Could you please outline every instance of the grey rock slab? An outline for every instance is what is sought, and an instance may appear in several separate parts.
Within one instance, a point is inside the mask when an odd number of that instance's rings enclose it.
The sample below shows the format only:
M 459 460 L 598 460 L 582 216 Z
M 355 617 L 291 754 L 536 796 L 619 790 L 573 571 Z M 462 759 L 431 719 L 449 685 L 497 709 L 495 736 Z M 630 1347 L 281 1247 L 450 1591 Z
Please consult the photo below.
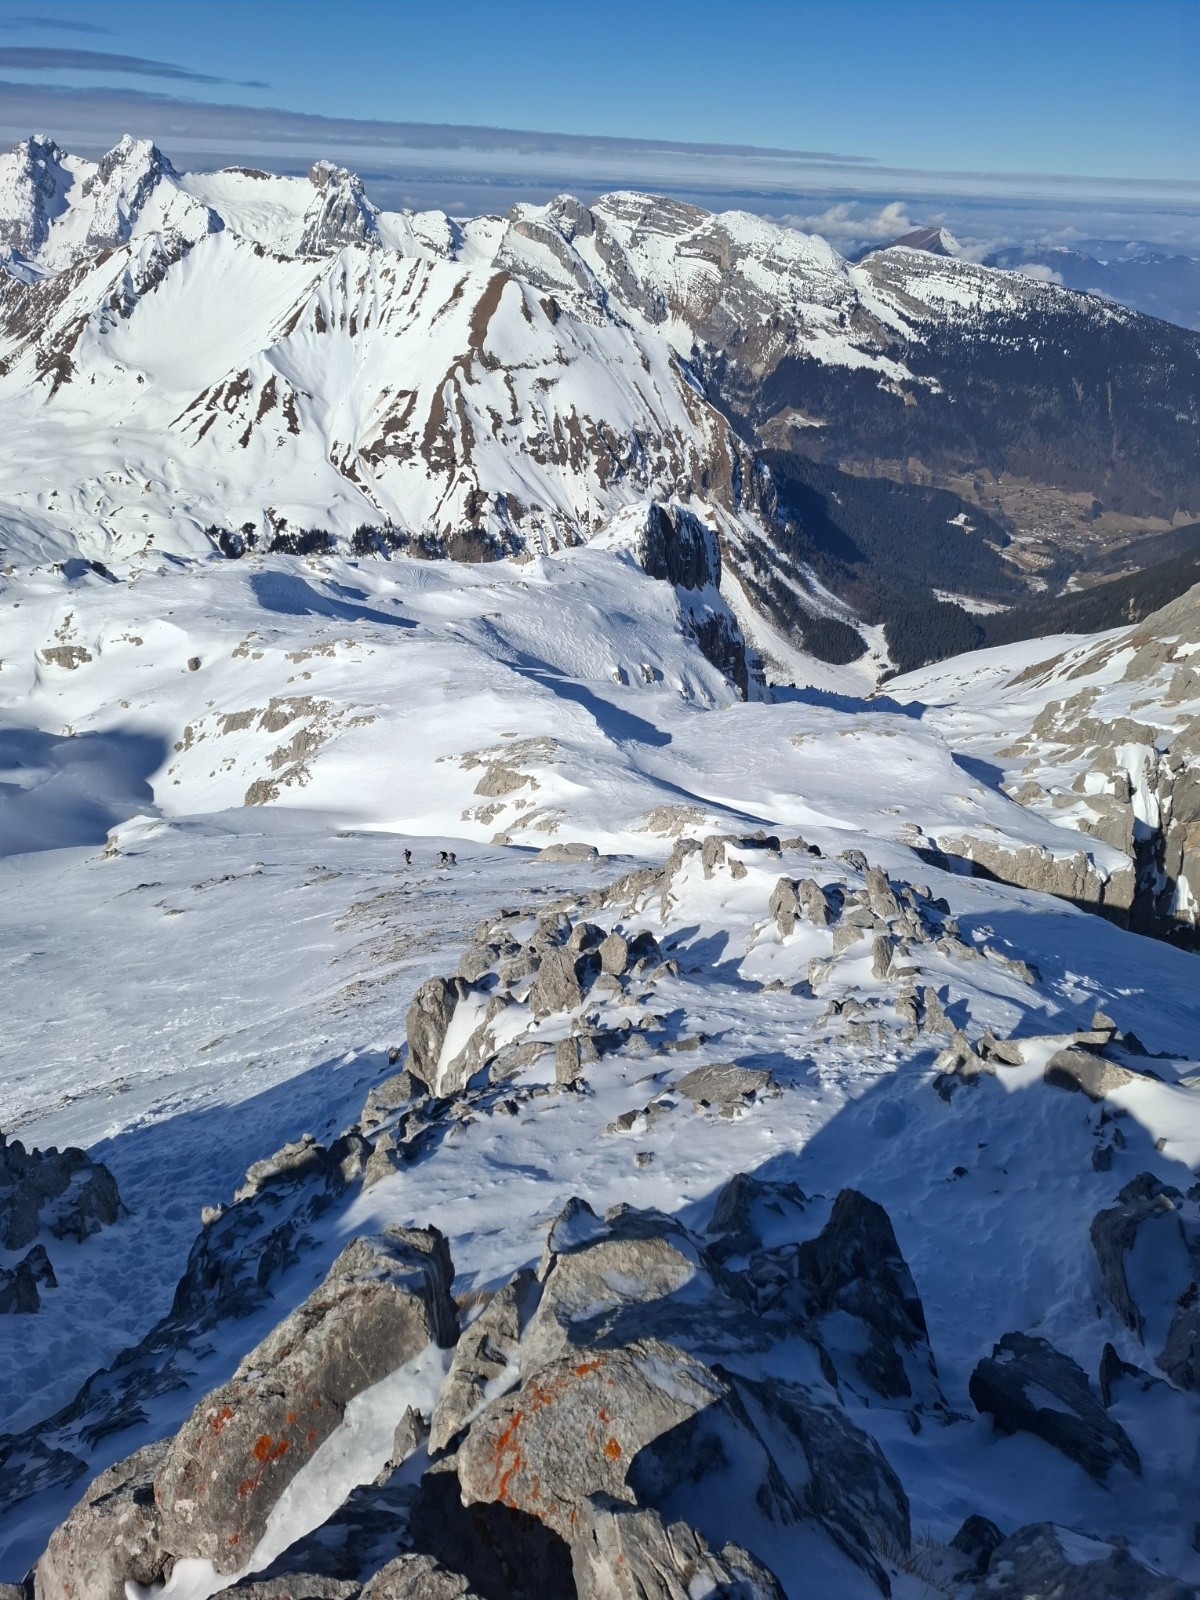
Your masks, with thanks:
M 715 1551 L 691 1525 L 678 1521 L 669 1524 L 653 1509 L 632 1510 L 588 1502 L 574 1532 L 572 1555 L 577 1600 L 748 1600 L 786 1600 L 777 1578 L 756 1557 L 731 1541 Z
M 247 1171 L 245 1178 L 234 1194 L 234 1203 L 251 1198 L 273 1181 L 302 1182 L 312 1178 L 325 1175 L 329 1165 L 326 1149 L 311 1133 L 304 1133 L 300 1139 L 287 1144 L 272 1155 L 252 1164 Z
M 463 1330 L 455 1347 L 450 1370 L 439 1394 L 432 1416 L 429 1441 L 430 1452 L 437 1453 L 445 1449 L 507 1378 L 515 1385 L 519 1380 L 518 1350 L 522 1332 L 536 1304 L 540 1287 L 532 1270 L 523 1268 L 494 1294 L 476 1319 Z
M 731 1115 L 751 1099 L 764 1094 L 774 1085 L 770 1069 L 747 1067 L 735 1064 L 723 1063 L 697 1067 L 685 1074 L 674 1086 L 676 1092 L 690 1100 L 697 1106 L 713 1107 L 723 1115 Z
M 839 1547 L 886 1590 L 887 1581 L 874 1552 L 881 1546 L 907 1552 L 911 1546 L 910 1506 L 899 1479 L 874 1439 L 851 1420 L 831 1390 L 822 1398 L 804 1385 L 773 1378 L 754 1380 L 733 1378 L 732 1382 L 757 1433 L 786 1484 L 797 1495 L 804 1513 L 821 1523 Z
M 779 877 L 770 896 L 768 907 L 770 914 L 774 920 L 781 938 L 786 938 L 792 934 L 800 913 L 801 905 L 797 890 L 797 884 L 788 877 Z
M 900 916 L 900 904 L 885 873 L 878 867 L 871 867 L 866 871 L 865 884 L 869 906 L 874 915 L 885 920 Z
M 458 990 L 454 982 L 442 977 L 433 977 L 421 985 L 409 1007 L 406 1017 L 406 1031 L 409 1049 L 409 1071 L 431 1090 L 436 1088 L 437 1068 L 443 1044 L 459 998 Z
M 992 1356 L 979 1361 L 970 1378 L 969 1391 L 977 1410 L 991 1415 L 997 1428 L 1006 1433 L 1027 1432 L 1048 1442 L 1101 1482 L 1118 1463 L 1137 1476 L 1142 1471 L 1139 1457 L 1123 1428 L 1110 1417 L 1091 1390 L 1083 1368 L 1043 1339 L 1017 1332 L 1006 1334 L 993 1349 Z
M 374 1085 L 368 1094 L 361 1117 L 361 1127 L 369 1132 L 401 1108 L 427 1092 L 426 1085 L 406 1069 Z
M 629 1214 L 630 1232 L 610 1231 L 607 1224 L 598 1224 L 598 1235 L 580 1246 L 555 1254 L 542 1274 L 544 1289 L 522 1340 L 521 1360 L 523 1371 L 532 1371 L 545 1362 L 567 1356 L 572 1349 L 594 1341 L 619 1339 L 660 1328 L 671 1320 L 671 1299 L 694 1285 L 702 1299 L 711 1286 L 694 1246 L 681 1229 L 664 1228 L 654 1213 Z M 632 1231 L 645 1225 L 643 1237 Z
M 554 1013 L 574 1010 L 582 1003 L 593 964 L 589 956 L 581 956 L 563 946 L 552 946 L 543 953 L 529 995 L 530 1008 L 535 1018 L 541 1018 Z
M 211 1560 L 219 1573 L 237 1571 L 261 1537 L 273 1506 L 316 1449 L 336 1430 L 351 1399 L 433 1344 L 449 1345 L 456 1335 L 456 1313 L 449 1291 L 453 1271 L 445 1241 L 438 1231 L 393 1229 L 373 1238 L 357 1238 L 342 1251 L 321 1286 L 241 1361 L 232 1379 L 201 1400 L 173 1440 L 157 1473 L 155 1486 L 164 1539 L 173 1554 Z
M 797 886 L 797 894 L 801 908 L 809 921 L 818 926 L 827 926 L 832 919 L 832 913 L 828 896 L 823 888 L 812 879 L 802 879 Z
M 1054 1053 L 1044 1069 L 1044 1079 L 1047 1084 L 1072 1091 L 1081 1091 L 1094 1101 L 1102 1099 L 1114 1090 L 1130 1083 L 1142 1076 L 1083 1047 L 1071 1046 Z
M 546 846 L 537 852 L 533 859 L 539 862 L 552 863 L 599 862 L 600 856 L 596 847 L 579 841 L 567 841 Z
M 1146 1568 L 1124 1548 L 1046 1523 L 1022 1526 L 993 1550 L 985 1573 L 974 1592 L 978 1600 L 1195 1600 L 1196 1591 L 1190 1586 Z
M 35 1600 L 126 1600 L 126 1581 L 150 1585 L 161 1579 L 167 1562 L 154 1490 L 155 1476 L 169 1449 L 168 1442 L 149 1445 L 95 1477 L 81 1500 L 52 1534 L 35 1570 Z
M 317 1574 L 302 1573 L 266 1578 L 248 1578 L 220 1592 L 237 1597 L 241 1600 L 359 1600 L 360 1588 L 358 1582 Z
M 614 1351 L 577 1349 L 568 1357 L 538 1366 L 518 1390 L 491 1403 L 475 1421 L 458 1453 L 458 1475 L 464 1503 L 494 1501 L 535 1516 L 570 1542 L 582 1505 L 595 1494 L 632 1507 L 636 1498 L 626 1479 L 632 1462 L 652 1441 L 673 1431 L 724 1397 L 724 1386 L 704 1364 L 671 1345 L 647 1339 Z
M 945 1406 L 929 1341 L 922 1303 L 885 1208 L 855 1189 L 844 1189 L 837 1195 L 827 1224 L 816 1236 L 789 1250 L 762 1253 L 779 1265 L 776 1293 L 781 1311 L 793 1305 L 798 1320 L 809 1317 L 842 1381 L 885 1400 L 945 1413 Z M 859 1321 L 862 1331 L 845 1339 L 841 1330 L 847 1318 Z
M 398 1557 L 372 1577 L 362 1589 L 359 1600 L 480 1600 L 466 1577 L 443 1567 L 429 1555 L 410 1554 Z
M 612 930 L 599 945 L 599 954 L 602 972 L 611 976 L 620 977 L 627 971 L 630 964 L 630 942 L 620 931 Z

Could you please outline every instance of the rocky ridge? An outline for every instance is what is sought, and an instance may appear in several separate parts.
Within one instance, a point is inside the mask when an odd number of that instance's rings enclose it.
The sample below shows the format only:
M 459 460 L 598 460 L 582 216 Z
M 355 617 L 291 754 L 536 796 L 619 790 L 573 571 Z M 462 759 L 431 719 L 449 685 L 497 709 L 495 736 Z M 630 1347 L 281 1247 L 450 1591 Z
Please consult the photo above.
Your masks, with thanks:
M 541 1097 L 586 1100 L 615 1073 L 637 1066 L 630 1111 L 604 1137 L 637 1140 L 679 1118 L 748 1121 L 787 1086 L 780 1067 L 685 1057 L 708 1044 L 669 1019 L 694 962 L 678 935 L 702 905 L 740 906 L 805 1015 L 823 1000 L 827 1038 L 925 1048 L 929 1083 L 955 1116 L 1006 1074 L 1099 1107 L 1092 1166 L 1108 1170 L 1129 1086 L 1169 1082 L 1109 1017 L 1057 1036 L 1031 1032 L 1043 978 L 1027 961 L 970 939 L 925 886 L 891 877 L 854 850 L 831 862 L 801 839 L 717 835 L 681 839 L 663 868 L 643 868 L 585 896 L 484 921 L 453 975 L 430 978 L 414 997 L 393 1074 L 373 1087 L 359 1120 L 328 1148 L 307 1137 L 253 1167 L 230 1203 L 207 1212 L 170 1316 L 48 1424 L 0 1441 L 0 1484 L 8 1501 L 84 1473 L 92 1442 L 144 1425 L 149 1404 L 175 1391 L 207 1332 L 262 1312 L 273 1293 L 294 1306 L 168 1438 L 105 1470 L 54 1535 L 31 1583 L 37 1597 L 124 1597 L 126 1584 L 168 1581 L 167 1594 L 231 1592 L 250 1596 L 529 1595 L 804 1595 L 801 1569 L 826 1592 L 897 1594 L 916 1572 L 946 1595 L 1052 1597 L 1074 1593 L 1184 1600 L 1191 1588 L 1149 1567 L 1101 1529 L 1032 1524 L 1004 1533 L 980 1508 L 945 1543 L 917 1543 L 907 1491 L 889 1456 L 905 1434 L 950 1450 L 965 1417 L 948 1399 L 921 1293 L 885 1208 L 853 1186 L 827 1196 L 751 1172 L 732 1177 L 698 1216 L 621 1203 L 601 1215 L 577 1196 L 547 1225 L 540 1259 L 455 1304 L 451 1253 L 437 1229 L 392 1224 L 343 1246 L 318 1288 L 295 1302 L 295 1268 L 350 1208 L 481 1119 L 518 1115 Z M 1096 1388 L 1079 1364 L 1041 1335 L 997 1327 L 970 1380 L 970 1401 L 1002 1431 L 1042 1440 L 1057 1466 L 1135 1490 L 1146 1467 L 1122 1420 L 1194 1389 L 1195 1199 L 1141 1176 L 1091 1226 L 1098 1267 L 1116 1317 L 1138 1337 L 1166 1337 L 1155 1378 L 1105 1346 Z M 1007 995 L 1028 994 L 1030 1016 L 1008 1036 L 956 1026 L 953 970 L 985 967 Z M 1132 1285 L 1123 1265 L 1142 1227 L 1182 1228 L 1179 1282 Z M 780 975 L 740 981 L 783 990 Z
M 1095 640 L 1075 641 L 1047 656 L 1034 644 L 1034 660 L 976 699 L 987 731 L 971 742 L 1001 767 L 1003 787 L 1010 798 L 1057 824 L 1097 839 L 1124 860 L 1120 870 L 1106 870 L 1084 847 L 1070 855 L 982 836 L 940 836 L 935 843 L 947 854 L 965 858 L 1000 880 L 1053 893 L 1097 909 L 1132 929 L 1194 944 L 1200 913 L 1200 675 L 1193 661 L 1200 646 L 1200 590 L 1198 586 L 1135 626 Z

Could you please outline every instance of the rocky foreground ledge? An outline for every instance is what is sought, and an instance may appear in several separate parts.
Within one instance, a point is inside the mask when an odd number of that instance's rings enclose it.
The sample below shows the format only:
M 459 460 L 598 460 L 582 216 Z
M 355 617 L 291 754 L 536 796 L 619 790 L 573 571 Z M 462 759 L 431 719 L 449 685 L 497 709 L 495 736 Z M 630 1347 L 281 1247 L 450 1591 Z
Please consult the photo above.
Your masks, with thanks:
M 623 1203 L 600 1215 L 577 1197 L 546 1227 L 540 1257 L 490 1290 L 455 1297 L 452 1252 L 438 1227 L 389 1226 L 346 1243 L 322 1282 L 197 1403 L 177 1431 L 99 1473 L 21 1586 L 0 1586 L 4 1600 L 119 1600 L 231 1593 L 260 1600 L 543 1600 L 700 1600 L 940 1594 L 974 1600 L 1182 1600 L 1195 1590 L 1136 1559 L 1123 1539 L 1044 1523 L 1002 1528 L 980 1503 L 943 1544 L 914 1529 L 908 1495 L 882 1441 L 960 1439 L 970 1419 L 946 1394 L 921 1296 L 886 1209 L 853 1186 L 827 1196 L 745 1172 L 728 1180 L 704 1220 Z M 929 1104 L 950 1119 L 1004 1073 L 1021 1073 L 1037 1093 L 1096 1107 L 1133 1083 L 1163 1086 L 1141 1044 L 1104 1014 L 1071 1033 L 967 1036 L 939 972 L 981 963 L 1012 991 L 1036 991 L 1041 976 L 1029 962 L 969 939 L 925 886 L 894 880 L 854 850 L 831 863 L 802 841 L 759 838 L 682 841 L 667 864 L 537 915 L 509 912 L 480 928 L 454 976 L 428 980 L 412 1002 L 404 1061 L 372 1090 L 359 1121 L 328 1148 L 308 1137 L 253 1167 L 230 1205 L 208 1210 L 169 1316 L 46 1425 L 0 1440 L 0 1488 L 11 1502 L 84 1473 L 87 1443 L 145 1422 L 213 1327 L 259 1310 L 335 1207 L 420 1160 L 470 1118 L 510 1115 L 533 1096 L 591 1094 L 589 1079 L 614 1058 L 667 1064 L 706 1042 L 673 1032 L 663 998 L 680 974 L 669 932 L 701 902 L 739 904 L 771 951 L 800 965 L 791 992 L 809 1005 L 825 994 L 829 1034 L 878 1049 L 890 1038 L 929 1052 Z M 1145 1250 L 1172 1258 L 1197 1235 L 1196 1199 L 1144 1172 L 1123 1185 L 1084 1239 L 1114 1322 L 1144 1344 L 1156 1374 L 1105 1347 L 1095 1380 L 1070 1356 L 1030 1328 L 996 1328 L 969 1381 L 976 1427 L 1041 1440 L 1064 1471 L 1114 1497 L 1134 1492 L 1148 1467 L 1115 1410 L 1170 1404 L 1200 1390 L 1199 1279 L 1178 1293 L 1130 1268 Z M 602 1135 L 617 1141 L 673 1116 L 736 1119 L 763 1113 L 784 1090 L 760 1064 L 708 1061 L 675 1074 L 643 1073 L 642 1099 Z M 1093 1171 L 1125 1158 L 1119 1105 L 1097 1123 Z

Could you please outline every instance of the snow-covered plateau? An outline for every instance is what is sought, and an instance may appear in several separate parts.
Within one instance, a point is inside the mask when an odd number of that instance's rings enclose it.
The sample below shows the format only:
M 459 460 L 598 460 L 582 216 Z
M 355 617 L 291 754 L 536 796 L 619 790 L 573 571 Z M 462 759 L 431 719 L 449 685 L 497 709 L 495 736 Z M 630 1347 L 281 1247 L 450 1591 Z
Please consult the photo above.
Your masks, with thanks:
M 694 309 L 715 254 L 730 318 L 805 274 L 814 339 L 854 366 L 845 293 L 900 316 L 869 269 L 749 217 L 639 231 L 637 196 L 597 202 L 564 255 L 565 205 L 506 222 L 378 213 L 347 173 L 179 175 L 136 142 L 93 166 L 35 141 L 2 174 L 9 283 L 46 296 L 38 332 L 9 346 L 0 394 L 8 449 L 0 471 L 0 957 L 5 987 L 0 1148 L 0 1597 L 6 1599 L 527 1600 L 1186 1600 L 1200 1583 L 1200 1059 L 1195 951 L 1129 930 L 1140 915 L 1193 930 L 1200 893 L 1195 741 L 1200 711 L 1200 588 L 1130 630 L 981 651 L 886 684 L 805 660 L 757 614 L 739 583 L 737 551 L 768 526 L 741 477 L 742 444 L 690 373 Z M 939 296 L 1018 280 L 930 256 Z M 338 535 L 307 555 L 266 547 L 283 520 Z M 261 536 L 221 552 L 204 528 Z M 355 549 L 363 521 L 398 536 Z

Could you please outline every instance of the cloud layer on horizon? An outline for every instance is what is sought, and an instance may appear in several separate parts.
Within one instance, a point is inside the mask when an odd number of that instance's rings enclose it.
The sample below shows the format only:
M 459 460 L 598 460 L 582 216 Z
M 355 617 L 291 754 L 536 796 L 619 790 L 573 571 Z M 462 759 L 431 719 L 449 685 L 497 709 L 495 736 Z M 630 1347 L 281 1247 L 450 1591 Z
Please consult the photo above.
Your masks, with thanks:
M 267 108 L 215 104 L 131 88 L 69 88 L 59 84 L 0 83 L 0 143 L 12 142 L 37 129 L 82 155 L 97 156 L 126 132 L 153 137 L 179 167 L 210 168 L 237 163 L 296 173 L 323 156 L 359 170 L 379 204 L 437 207 L 459 213 L 503 210 L 519 200 L 541 201 L 567 189 L 587 198 L 618 187 L 668 193 L 712 209 L 744 208 L 823 234 L 844 251 L 881 243 L 918 224 L 945 224 L 976 252 L 1013 238 L 1068 243 L 1087 238 L 1139 238 L 1200 254 L 1200 183 L 995 173 L 953 173 L 894 168 L 858 156 L 540 133 L 520 130 L 332 118 Z M 105 52 L 51 52 L 46 53 L 105 58 Z M 13 52 L 0 47 L 0 68 Z

